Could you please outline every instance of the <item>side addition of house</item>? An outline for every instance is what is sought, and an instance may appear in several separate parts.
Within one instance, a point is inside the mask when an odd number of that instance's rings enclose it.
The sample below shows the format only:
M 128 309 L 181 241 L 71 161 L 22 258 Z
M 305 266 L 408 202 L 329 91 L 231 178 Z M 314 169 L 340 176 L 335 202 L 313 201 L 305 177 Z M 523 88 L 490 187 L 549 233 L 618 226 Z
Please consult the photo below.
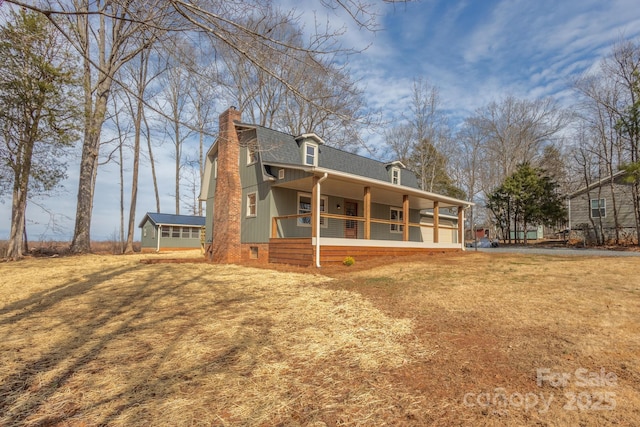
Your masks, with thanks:
M 400 162 L 384 163 L 331 147 L 313 133 L 293 136 L 256 125 L 242 123 L 240 112 L 232 108 L 220 115 L 219 137 L 208 151 L 200 198 L 206 201 L 206 228 L 207 256 L 215 262 L 231 263 L 254 259 L 269 262 L 319 266 L 323 263 L 340 262 L 348 255 L 358 260 L 376 256 L 394 256 L 446 250 L 463 250 L 464 210 L 472 203 L 420 190 L 415 175 Z

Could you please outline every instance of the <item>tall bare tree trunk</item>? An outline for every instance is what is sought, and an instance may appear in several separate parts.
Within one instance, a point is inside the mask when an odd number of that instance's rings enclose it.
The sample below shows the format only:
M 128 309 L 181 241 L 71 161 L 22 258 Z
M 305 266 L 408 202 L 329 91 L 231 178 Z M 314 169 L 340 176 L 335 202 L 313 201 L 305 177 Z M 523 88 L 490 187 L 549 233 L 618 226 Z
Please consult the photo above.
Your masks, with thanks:
M 156 173 L 155 168 L 155 163 L 154 159 L 152 146 L 151 141 L 150 129 L 145 115 L 143 115 L 143 120 L 145 125 L 146 133 L 147 145 L 150 163 L 151 168 L 154 191 L 156 203 L 156 212 L 160 214 L 160 201 L 158 185 Z
M 25 164 L 16 174 L 14 181 L 12 200 L 12 215 L 10 231 L 6 256 L 9 259 L 16 260 L 23 257 L 23 250 L 24 244 L 23 237 L 25 233 L 25 216 L 27 201 L 27 194 L 28 182 L 30 171 L 30 161 L 26 160 L 31 158 L 31 154 L 26 151 L 24 160 Z M 28 151 L 32 151 L 32 146 Z
M 136 109 L 134 119 L 134 140 L 133 163 L 132 180 L 131 197 L 129 217 L 127 238 L 126 242 L 125 253 L 133 253 L 134 249 L 133 244 L 135 228 L 135 217 L 137 201 L 140 155 L 140 145 L 142 121 L 144 114 L 144 110 L 143 97 L 146 89 L 147 81 L 148 56 L 144 50 L 140 54 L 140 65 L 137 84 L 138 88 L 136 99 Z
M 93 198 L 95 187 L 95 179 L 97 172 L 101 132 L 101 128 L 105 118 L 107 102 L 111 84 L 111 79 L 105 77 L 97 92 L 101 94 L 96 100 L 95 107 L 88 110 L 93 113 L 87 119 L 87 128 L 85 132 L 80 168 L 76 215 L 74 234 L 71 246 L 71 253 L 87 253 L 91 251 L 90 244 L 90 233 L 93 204 Z

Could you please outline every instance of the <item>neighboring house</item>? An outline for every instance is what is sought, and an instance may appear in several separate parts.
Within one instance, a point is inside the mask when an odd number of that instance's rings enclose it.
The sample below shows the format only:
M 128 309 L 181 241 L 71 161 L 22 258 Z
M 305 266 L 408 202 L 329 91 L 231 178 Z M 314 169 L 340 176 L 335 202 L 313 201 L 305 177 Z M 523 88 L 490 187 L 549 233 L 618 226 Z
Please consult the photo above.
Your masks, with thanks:
M 200 199 L 206 201 L 206 225 L 207 255 L 215 262 L 238 262 L 251 259 L 270 262 L 320 266 L 324 262 L 341 262 L 348 255 L 357 260 L 380 255 L 402 255 L 438 250 L 463 250 L 462 227 L 457 226 L 464 223 L 464 209 L 470 206 L 470 202 L 419 190 L 416 176 L 399 162 L 383 163 L 325 145 L 323 140 L 313 133 L 296 137 L 256 125 L 241 123 L 240 112 L 232 108 L 220 115 L 219 136 L 208 152 Z M 448 218 L 441 224 L 439 211 L 449 207 L 455 214 L 455 224 Z M 431 210 L 431 223 L 422 220 L 421 211 Z
M 599 241 L 598 236 L 602 236 L 604 242 L 615 241 L 617 227 L 620 243 L 633 240 L 637 241 L 632 189 L 632 185 L 623 181 L 624 171 L 619 171 L 613 175 L 593 183 L 570 194 L 568 198 L 569 229 L 580 237 L 592 241 Z
M 177 250 L 188 249 L 201 248 L 201 234 L 205 225 L 205 217 L 198 216 L 179 215 L 147 212 L 139 225 L 141 229 L 141 251 L 148 251 Z

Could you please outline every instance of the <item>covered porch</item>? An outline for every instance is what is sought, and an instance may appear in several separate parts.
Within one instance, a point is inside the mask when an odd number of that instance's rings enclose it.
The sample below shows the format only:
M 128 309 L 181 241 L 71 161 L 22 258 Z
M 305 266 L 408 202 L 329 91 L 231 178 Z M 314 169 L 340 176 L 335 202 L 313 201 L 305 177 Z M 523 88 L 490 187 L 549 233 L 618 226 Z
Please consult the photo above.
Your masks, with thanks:
M 313 176 L 273 185 L 309 194 L 303 205 L 298 197 L 297 213 L 272 217 L 269 253 L 269 262 L 319 266 L 323 263 L 341 263 L 347 255 L 360 260 L 383 256 L 415 255 L 421 253 L 464 250 L 464 210 L 471 203 L 412 188 L 335 172 L 323 171 L 315 169 Z M 449 214 L 454 211 L 458 223 L 452 225 L 440 224 L 440 213 L 443 208 Z M 421 212 L 429 211 L 432 220 L 427 223 L 421 222 Z M 309 202 L 308 210 L 305 202 Z

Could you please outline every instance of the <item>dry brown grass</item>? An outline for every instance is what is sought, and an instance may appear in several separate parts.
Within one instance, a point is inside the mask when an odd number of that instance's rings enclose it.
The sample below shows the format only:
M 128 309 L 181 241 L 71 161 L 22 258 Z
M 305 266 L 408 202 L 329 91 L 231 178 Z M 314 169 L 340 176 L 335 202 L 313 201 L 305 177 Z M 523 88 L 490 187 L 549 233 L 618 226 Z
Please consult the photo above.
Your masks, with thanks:
M 638 259 L 562 258 L 484 254 L 445 255 L 392 263 L 356 263 L 357 268 L 307 269 L 274 270 L 205 264 L 142 264 L 139 260 L 153 258 L 199 257 L 199 251 L 127 256 L 96 255 L 2 263 L 0 291 L 0 425 L 532 425 L 640 425 L 640 263 Z M 578 368 L 616 373 L 617 386 L 579 387 L 573 377 L 564 388 L 536 384 L 536 368 L 574 374 Z M 526 409 L 497 399 L 490 405 L 465 405 L 465 394 L 497 396 L 501 392 L 508 396 L 538 394 L 556 396 L 546 413 L 540 406 Z M 563 409 L 568 392 L 595 399 L 604 392 L 615 393 L 616 407 L 607 411 Z
M 420 396 L 421 419 L 436 425 L 640 425 L 640 258 L 591 258 L 485 254 L 468 254 L 442 257 L 429 262 L 416 261 L 392 264 L 352 274 L 349 281 L 341 281 L 340 288 L 357 291 L 394 316 L 411 318 L 423 346 L 436 350 L 431 357 L 400 369 L 396 376 L 400 383 Z M 617 376 L 617 386 L 583 386 L 575 374 L 578 369 L 586 370 L 588 376 L 600 374 L 602 369 Z M 540 388 L 537 383 L 537 369 L 571 375 L 564 386 L 554 387 L 546 380 Z M 526 411 L 517 400 L 520 396 L 533 398 L 532 393 L 553 399 L 548 411 L 542 410 L 542 402 Z M 596 410 L 599 402 L 601 408 L 612 407 L 612 398 L 616 401 L 614 410 Z M 514 401 L 506 403 L 501 398 L 502 392 Z M 485 404 L 486 392 L 492 399 L 491 405 Z M 571 410 L 572 396 L 580 398 Z

